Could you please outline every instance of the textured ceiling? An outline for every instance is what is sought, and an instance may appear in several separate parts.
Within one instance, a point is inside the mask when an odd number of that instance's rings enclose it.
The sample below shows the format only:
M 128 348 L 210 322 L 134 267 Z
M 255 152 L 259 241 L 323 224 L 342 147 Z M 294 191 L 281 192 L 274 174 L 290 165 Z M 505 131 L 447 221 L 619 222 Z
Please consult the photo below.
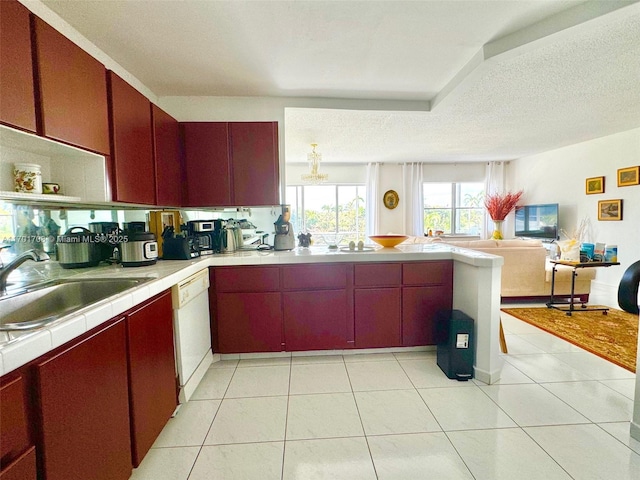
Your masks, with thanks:
M 318 143 L 325 162 L 403 161 L 457 162 L 493 159 L 512 159 L 640 126 L 640 10 L 635 2 L 525 1 L 263 1 L 75 1 L 43 0 L 46 5 L 159 96 L 267 96 L 371 101 L 367 111 L 287 108 L 285 118 L 285 161 L 304 161 L 310 143 Z M 376 101 L 405 100 L 405 112 L 376 110 Z

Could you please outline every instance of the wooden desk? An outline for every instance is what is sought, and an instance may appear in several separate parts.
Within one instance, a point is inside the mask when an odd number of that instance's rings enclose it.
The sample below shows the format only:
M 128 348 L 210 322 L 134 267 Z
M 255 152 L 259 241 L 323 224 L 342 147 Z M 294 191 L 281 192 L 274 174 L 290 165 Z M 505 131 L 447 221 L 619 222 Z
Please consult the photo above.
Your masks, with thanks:
M 578 274 L 578 269 L 601 267 L 608 267 L 621 264 L 618 262 L 573 262 L 562 260 L 549 260 L 553 264 L 552 273 L 552 277 L 550 299 L 548 303 L 546 304 L 548 308 L 554 308 L 566 312 L 566 316 L 571 316 L 573 312 L 600 311 L 606 316 L 609 308 L 601 308 L 589 307 L 583 302 L 576 302 L 581 304 L 581 308 L 575 309 L 575 279 Z M 556 301 L 554 297 L 555 279 L 556 270 L 558 265 L 573 267 L 570 299 L 568 302 L 564 301 Z M 568 305 L 568 308 L 564 308 L 557 305 Z

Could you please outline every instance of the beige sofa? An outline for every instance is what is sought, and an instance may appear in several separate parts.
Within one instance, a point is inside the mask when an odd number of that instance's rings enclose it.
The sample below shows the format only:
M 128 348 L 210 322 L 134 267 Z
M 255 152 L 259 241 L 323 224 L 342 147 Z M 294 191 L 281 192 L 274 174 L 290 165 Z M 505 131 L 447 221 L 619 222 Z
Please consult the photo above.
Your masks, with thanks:
M 481 240 L 445 242 L 450 245 L 476 250 L 504 257 L 501 280 L 501 297 L 506 298 L 525 298 L 542 297 L 549 298 L 551 290 L 552 266 L 548 259 L 546 250 L 540 240 Z M 595 269 L 578 269 L 575 284 L 575 293 L 582 301 L 586 302 L 590 293 L 591 281 L 595 276 Z M 558 266 L 556 274 L 554 294 L 561 296 L 569 296 L 571 291 L 571 279 L 573 271 L 572 267 Z M 411 237 L 406 243 L 421 243 L 443 241 L 437 237 L 429 238 Z

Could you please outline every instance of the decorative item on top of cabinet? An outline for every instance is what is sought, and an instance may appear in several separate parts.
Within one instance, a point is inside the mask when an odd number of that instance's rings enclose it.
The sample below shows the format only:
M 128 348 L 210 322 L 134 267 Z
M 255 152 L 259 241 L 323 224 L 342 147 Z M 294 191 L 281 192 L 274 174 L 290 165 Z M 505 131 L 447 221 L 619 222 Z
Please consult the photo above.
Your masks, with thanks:
M 1 0 L 0 5 L 0 122 L 9 125 L 32 132 L 36 133 L 36 115 L 30 27 L 30 11 L 15 0 Z
M 109 131 L 107 97 L 106 69 L 101 63 L 41 19 L 34 17 L 37 58 L 36 68 L 41 105 L 41 134 L 47 137 L 103 154 L 109 154 Z
M 168 207 L 177 207 L 182 206 L 183 182 L 183 166 L 180 142 L 180 130 L 178 121 L 152 103 L 151 107 L 152 111 L 153 140 L 154 138 L 153 150 L 155 165 L 156 205 Z
M 111 161 L 112 170 L 111 175 L 112 196 L 114 201 L 151 205 L 156 204 L 155 172 L 152 145 L 151 104 L 147 98 L 113 72 L 109 70 L 108 74 L 109 94 L 109 117 L 112 136 Z

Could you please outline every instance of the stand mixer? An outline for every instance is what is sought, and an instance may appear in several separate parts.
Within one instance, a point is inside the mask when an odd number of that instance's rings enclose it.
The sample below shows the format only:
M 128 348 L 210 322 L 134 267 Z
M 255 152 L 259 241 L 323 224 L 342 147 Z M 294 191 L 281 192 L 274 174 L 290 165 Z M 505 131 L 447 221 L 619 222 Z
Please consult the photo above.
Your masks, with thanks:
M 290 220 L 290 205 L 282 205 L 282 213 L 274 224 L 275 228 L 274 247 L 275 251 L 291 250 L 295 248 L 295 238 Z

